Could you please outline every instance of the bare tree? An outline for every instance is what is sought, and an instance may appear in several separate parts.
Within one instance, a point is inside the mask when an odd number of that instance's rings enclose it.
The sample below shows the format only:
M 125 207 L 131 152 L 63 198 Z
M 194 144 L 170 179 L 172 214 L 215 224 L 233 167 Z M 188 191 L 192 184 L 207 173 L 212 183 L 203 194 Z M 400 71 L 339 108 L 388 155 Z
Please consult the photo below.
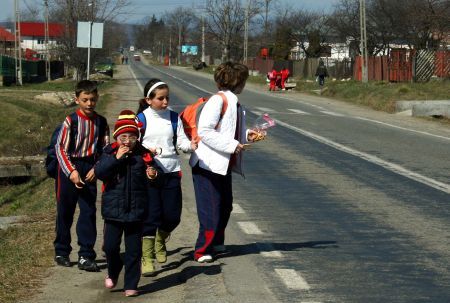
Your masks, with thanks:
M 167 12 L 164 16 L 165 23 L 168 27 L 168 32 L 172 47 L 171 54 L 177 54 L 178 62 L 179 64 L 181 60 L 181 46 L 192 40 L 191 31 L 195 24 L 195 20 L 194 11 L 190 8 L 177 7 L 173 12 Z
M 87 65 L 86 62 L 87 57 L 85 48 L 77 48 L 77 32 L 76 30 L 78 21 L 88 21 L 103 22 L 105 25 L 104 33 L 105 37 L 109 37 L 112 32 L 114 25 L 113 21 L 121 15 L 126 13 L 126 9 L 130 4 L 130 0 L 52 0 L 51 12 L 50 16 L 52 21 L 65 23 L 65 29 L 64 36 L 61 40 L 59 46 L 59 51 L 62 58 L 69 67 L 75 68 L 77 80 L 86 72 Z M 112 50 L 104 48 L 100 50 L 93 49 L 91 55 L 92 61 L 101 56 L 103 56 Z M 109 47 L 116 47 L 111 45 Z
M 245 10 L 241 5 L 241 0 L 206 0 L 206 13 L 208 16 L 208 29 L 210 33 L 219 43 L 222 49 L 221 53 L 222 61 L 228 61 L 231 57 L 231 48 L 235 41 L 238 40 L 242 41 L 242 32 L 245 20 Z M 234 43 L 237 44 L 241 43 Z

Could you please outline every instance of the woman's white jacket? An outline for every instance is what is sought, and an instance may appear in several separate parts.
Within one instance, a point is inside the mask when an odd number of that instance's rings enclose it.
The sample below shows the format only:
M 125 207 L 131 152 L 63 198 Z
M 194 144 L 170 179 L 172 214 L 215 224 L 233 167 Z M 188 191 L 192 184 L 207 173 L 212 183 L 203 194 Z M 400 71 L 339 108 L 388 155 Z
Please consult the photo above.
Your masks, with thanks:
M 226 175 L 229 167 L 230 157 L 234 152 L 239 143 L 247 143 L 247 132 L 245 126 L 245 111 L 242 106 L 237 107 L 238 101 L 237 96 L 230 91 L 221 91 L 226 97 L 228 105 L 222 119 L 220 119 L 223 103 L 222 97 L 217 94 L 211 97 L 204 106 L 199 117 L 198 128 L 198 134 L 201 138 L 197 148 L 190 158 L 190 164 L 193 168 L 197 163 L 202 168 L 221 175 Z M 236 164 L 231 168 L 235 172 L 243 175 L 242 160 L 242 152 L 237 155 Z M 239 130 L 238 140 L 234 139 L 237 126 Z M 236 124 L 239 120 L 239 125 Z

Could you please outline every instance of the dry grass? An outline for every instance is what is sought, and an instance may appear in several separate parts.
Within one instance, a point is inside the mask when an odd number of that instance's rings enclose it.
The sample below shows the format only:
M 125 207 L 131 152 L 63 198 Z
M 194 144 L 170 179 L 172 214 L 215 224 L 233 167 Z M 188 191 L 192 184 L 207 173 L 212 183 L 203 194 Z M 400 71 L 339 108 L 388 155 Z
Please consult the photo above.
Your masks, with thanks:
M 17 302 L 19 298 L 23 299 L 33 294 L 30 290 L 37 289 L 43 277 L 48 274 L 47 270 L 52 264 L 53 255 L 54 223 L 55 218 L 53 209 L 54 207 L 53 179 L 41 180 L 41 182 L 37 181 L 38 185 L 30 187 L 7 204 L 3 205 L 0 209 L 0 216 L 11 215 L 26 215 L 26 219 L 18 225 L 0 231 L 0 302 L 8 303 L 11 302 Z

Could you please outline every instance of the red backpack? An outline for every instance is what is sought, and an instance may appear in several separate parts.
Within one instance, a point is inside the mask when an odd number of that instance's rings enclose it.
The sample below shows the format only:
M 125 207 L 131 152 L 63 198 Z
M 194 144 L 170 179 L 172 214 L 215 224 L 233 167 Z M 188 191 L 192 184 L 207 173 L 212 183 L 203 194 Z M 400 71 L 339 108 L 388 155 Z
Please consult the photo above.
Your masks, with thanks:
M 211 97 L 201 97 L 194 103 L 187 106 L 179 115 L 181 120 L 183 124 L 185 134 L 190 140 L 194 139 L 194 142 L 199 142 L 200 138 L 197 132 L 198 131 L 197 127 L 199 120 L 200 114 L 203 108 L 206 103 Z M 226 96 L 222 93 L 217 93 L 222 97 L 223 103 L 222 109 L 220 115 L 219 123 L 223 116 L 227 108 L 228 104 Z M 218 125 L 217 123 L 216 129 Z

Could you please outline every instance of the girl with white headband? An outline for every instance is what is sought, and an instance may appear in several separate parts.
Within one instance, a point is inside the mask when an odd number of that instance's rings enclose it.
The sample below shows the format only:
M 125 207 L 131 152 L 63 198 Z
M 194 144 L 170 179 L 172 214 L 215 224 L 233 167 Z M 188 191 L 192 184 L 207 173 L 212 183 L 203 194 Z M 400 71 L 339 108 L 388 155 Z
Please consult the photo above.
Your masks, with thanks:
M 144 87 L 144 98 L 140 100 L 137 119 L 141 129 L 141 141 L 142 145 L 156 154 L 154 160 L 162 169 L 164 173 L 158 177 L 158 181 L 149 184 L 149 211 L 143 227 L 142 266 L 142 275 L 149 276 L 155 273 L 154 258 L 160 263 L 165 263 L 167 259 L 165 242 L 169 239 L 170 234 L 180 223 L 182 207 L 181 175 L 181 162 L 178 156 L 177 149 L 187 152 L 192 152 L 197 148 L 197 144 L 189 140 L 184 133 L 183 125 L 177 113 L 169 109 L 169 88 L 167 84 L 158 79 L 150 79 Z

